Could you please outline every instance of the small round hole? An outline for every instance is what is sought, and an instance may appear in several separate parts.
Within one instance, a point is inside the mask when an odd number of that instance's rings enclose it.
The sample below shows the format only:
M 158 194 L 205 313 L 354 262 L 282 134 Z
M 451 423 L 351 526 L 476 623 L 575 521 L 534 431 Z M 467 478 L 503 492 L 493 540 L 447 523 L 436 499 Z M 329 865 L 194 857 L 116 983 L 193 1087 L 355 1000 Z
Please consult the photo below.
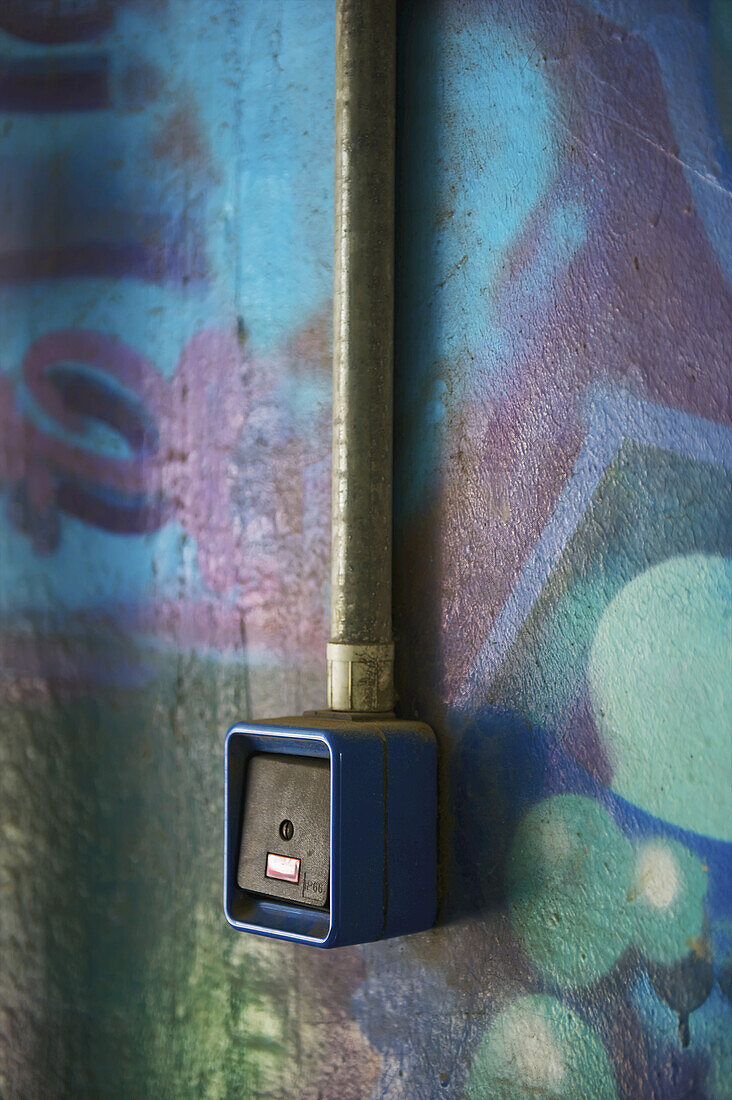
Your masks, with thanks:
M 293 824 L 289 819 L 285 819 L 280 823 L 279 831 L 281 838 L 286 841 L 289 841 L 292 837 L 294 833 L 294 828 Z

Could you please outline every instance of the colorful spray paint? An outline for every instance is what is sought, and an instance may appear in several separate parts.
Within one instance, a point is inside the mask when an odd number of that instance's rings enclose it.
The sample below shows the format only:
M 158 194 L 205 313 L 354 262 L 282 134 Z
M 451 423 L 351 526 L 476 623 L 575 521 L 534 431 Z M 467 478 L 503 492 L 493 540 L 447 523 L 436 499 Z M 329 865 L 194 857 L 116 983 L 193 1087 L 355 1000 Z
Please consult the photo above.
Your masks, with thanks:
M 732 1078 L 732 927 L 730 701 L 730 105 L 725 77 L 732 33 L 726 4 L 453 0 L 401 6 L 396 607 L 402 707 L 434 725 L 442 747 L 442 923 L 428 934 L 323 956 L 306 949 L 231 936 L 219 910 L 222 731 L 235 719 L 320 706 L 328 602 L 333 29 L 331 4 L 314 0 L 241 4 L 164 2 L 9 3 L 0 14 L 3 228 L 0 243 L 0 657 L 0 953 L 0 1092 L 7 1096 L 436 1097 L 726 1098 Z

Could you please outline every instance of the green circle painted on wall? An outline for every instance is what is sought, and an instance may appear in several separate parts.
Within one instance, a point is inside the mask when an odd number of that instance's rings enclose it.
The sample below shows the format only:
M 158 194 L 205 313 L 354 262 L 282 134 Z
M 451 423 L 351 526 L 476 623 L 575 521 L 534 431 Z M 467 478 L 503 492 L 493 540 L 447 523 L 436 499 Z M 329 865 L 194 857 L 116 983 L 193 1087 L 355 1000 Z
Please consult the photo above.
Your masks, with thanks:
M 678 841 L 663 837 L 632 840 L 624 835 L 605 808 L 589 797 L 559 794 L 533 806 L 519 823 L 512 843 L 506 870 L 509 915 L 516 935 L 538 971 L 563 990 L 587 985 L 609 971 L 632 944 L 654 963 L 671 966 L 693 951 L 705 952 L 705 902 L 708 874 L 696 855 Z
M 633 579 L 616 596 L 603 614 L 591 649 L 588 668 L 589 689 L 596 720 L 608 748 L 614 771 L 612 786 L 616 793 L 656 816 L 681 827 L 721 839 L 732 840 L 732 740 L 729 733 L 732 710 L 732 660 L 730 611 L 732 607 L 732 559 L 697 554 L 665 560 Z
M 507 866 L 507 887 L 511 920 L 522 945 L 540 971 L 565 988 L 585 985 L 608 971 L 631 940 L 632 930 L 625 900 L 633 872 L 633 850 L 619 832 L 606 810 L 595 800 L 577 795 L 562 795 L 533 806 L 521 821 L 514 836 Z
M 549 995 L 522 996 L 500 1012 L 490 1023 L 474 1057 L 465 1095 L 470 1100 L 518 1100 L 531 1097 L 550 1097 L 563 1100 L 586 1100 L 589 1096 L 599 1100 L 616 1100 L 617 1096 L 611 1064 L 601 1041 L 578 1015 Z

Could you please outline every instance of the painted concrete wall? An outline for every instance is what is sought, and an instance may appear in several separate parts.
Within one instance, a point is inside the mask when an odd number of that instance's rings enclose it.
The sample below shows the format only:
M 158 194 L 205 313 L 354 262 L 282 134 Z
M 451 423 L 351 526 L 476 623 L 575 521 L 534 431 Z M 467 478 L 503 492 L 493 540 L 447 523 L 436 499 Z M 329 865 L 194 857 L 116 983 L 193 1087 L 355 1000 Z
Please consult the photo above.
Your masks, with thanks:
M 723 1098 L 732 1096 L 732 834 L 730 296 L 730 7 L 721 0 L 422 0 L 402 8 L 399 219 L 397 615 L 403 707 L 435 724 L 442 748 L 442 926 L 413 938 L 327 954 L 234 935 L 220 910 L 222 738 L 234 718 L 284 713 L 322 704 L 322 647 L 327 632 L 333 33 L 331 0 L 5 1 L 0 10 L 0 489 L 0 1094 L 7 1097 L 510 1098 Z

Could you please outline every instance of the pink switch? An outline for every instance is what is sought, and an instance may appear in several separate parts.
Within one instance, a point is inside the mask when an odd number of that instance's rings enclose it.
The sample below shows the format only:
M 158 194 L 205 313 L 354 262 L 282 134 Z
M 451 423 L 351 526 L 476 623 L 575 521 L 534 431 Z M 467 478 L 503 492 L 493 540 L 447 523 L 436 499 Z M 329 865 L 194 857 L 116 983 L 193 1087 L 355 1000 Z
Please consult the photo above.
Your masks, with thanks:
M 283 856 L 268 852 L 267 856 L 266 873 L 266 877 L 296 884 L 299 882 L 301 861 L 300 859 Z

